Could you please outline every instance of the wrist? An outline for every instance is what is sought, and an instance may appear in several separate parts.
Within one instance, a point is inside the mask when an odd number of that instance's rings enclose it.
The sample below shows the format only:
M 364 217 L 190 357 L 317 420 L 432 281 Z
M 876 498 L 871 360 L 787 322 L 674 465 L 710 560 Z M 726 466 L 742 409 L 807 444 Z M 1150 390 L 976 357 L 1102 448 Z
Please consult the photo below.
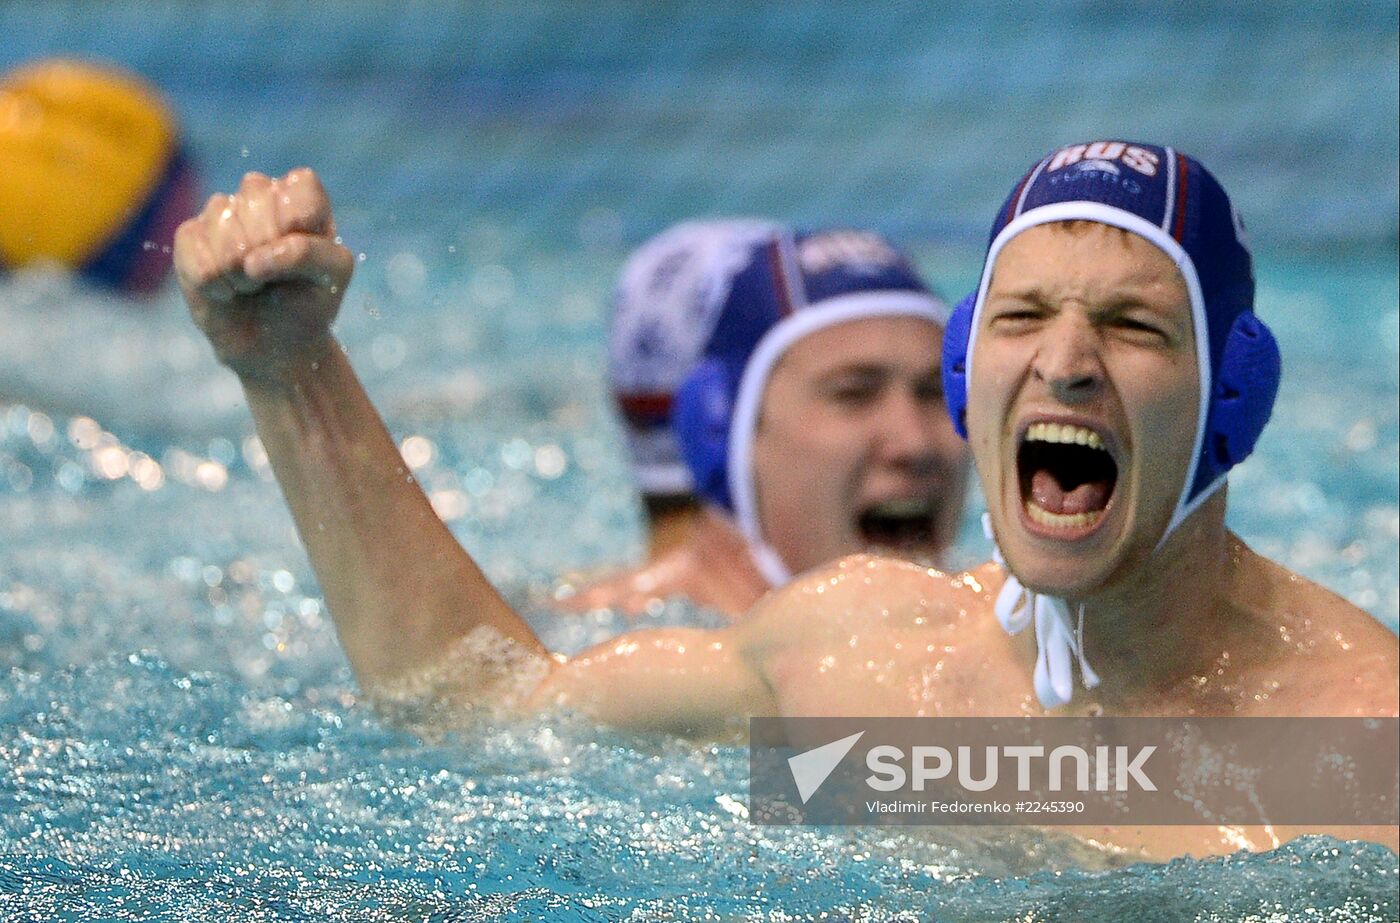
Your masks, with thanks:
M 305 343 L 288 355 L 265 356 L 254 362 L 226 362 L 229 367 L 238 377 L 245 391 L 250 394 L 257 393 L 269 395 L 288 393 L 320 376 L 335 361 L 343 359 L 343 349 L 333 335 L 328 331 Z

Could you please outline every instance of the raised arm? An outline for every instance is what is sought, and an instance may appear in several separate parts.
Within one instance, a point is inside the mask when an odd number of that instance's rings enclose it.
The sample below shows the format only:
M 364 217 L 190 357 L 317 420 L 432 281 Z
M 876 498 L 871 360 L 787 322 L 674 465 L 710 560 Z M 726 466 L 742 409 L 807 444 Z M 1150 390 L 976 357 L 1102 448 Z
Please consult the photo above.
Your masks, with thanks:
M 314 172 L 301 168 L 278 180 L 248 173 L 235 196 L 213 196 L 202 213 L 179 227 L 175 247 L 176 270 L 193 316 L 223 362 L 239 375 L 258 432 L 320 582 L 350 663 L 362 684 L 373 686 L 431 664 L 474 628 L 485 627 L 527 651 L 543 655 L 543 649 L 441 522 L 408 469 L 330 329 L 352 274 L 353 256 L 337 239 L 329 200 Z
M 192 314 L 223 362 L 239 375 L 260 437 L 316 572 L 347 656 L 361 684 L 380 688 L 425 672 L 456 671 L 444 684 L 471 698 L 493 696 L 529 661 L 544 675 L 532 700 L 537 706 L 565 705 L 613 724 L 702 729 L 725 717 L 766 711 L 765 686 L 731 633 L 647 632 L 606 645 L 568 662 L 549 655 L 442 523 L 408 469 L 330 329 L 352 273 L 353 258 L 337 238 L 329 200 L 314 172 L 302 168 L 276 180 L 250 173 L 233 196 L 214 196 L 201 214 L 182 225 L 175 239 L 175 266 Z

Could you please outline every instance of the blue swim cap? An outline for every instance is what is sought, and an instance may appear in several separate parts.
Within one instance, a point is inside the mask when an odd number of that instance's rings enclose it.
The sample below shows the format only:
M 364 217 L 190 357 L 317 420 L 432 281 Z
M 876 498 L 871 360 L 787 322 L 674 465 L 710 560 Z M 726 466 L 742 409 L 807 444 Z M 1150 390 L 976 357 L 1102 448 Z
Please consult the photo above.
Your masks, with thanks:
M 973 344 L 981 309 L 997 255 L 1010 238 L 1033 226 L 1058 221 L 1088 220 L 1118 227 L 1149 240 L 1174 260 L 1185 280 L 1190 297 L 1201 387 L 1195 450 L 1167 535 L 1223 483 L 1229 469 L 1249 455 L 1270 415 L 1280 378 L 1280 354 L 1271 333 L 1253 313 L 1255 290 L 1251 256 L 1241 221 L 1223 188 L 1199 161 L 1170 148 L 1122 141 L 1099 141 L 1062 147 L 1035 164 L 1015 186 L 993 223 L 980 288 L 958 305 L 944 340 L 943 374 L 948 408 L 958 432 L 966 438 L 965 414 Z
M 608 372 L 614 399 L 620 411 L 636 486 L 646 495 L 655 497 L 684 496 L 694 492 L 693 479 L 681 456 L 672 424 L 674 393 L 699 361 L 729 295 L 734 277 L 747 262 L 755 244 L 775 238 L 781 230 L 774 222 L 750 218 L 685 221 L 656 235 L 637 248 L 622 267 L 615 292 L 608 333 Z
M 788 581 L 792 573 L 763 537 L 757 513 L 752 464 L 753 436 L 768 375 L 790 346 L 807 335 L 839 323 L 877 316 L 916 316 L 944 326 L 949 309 L 920 278 L 906 256 L 882 236 L 869 231 L 838 229 L 796 234 L 784 229 L 751 243 L 741 262 L 733 264 L 726 294 L 700 360 L 676 393 L 674 422 L 681 449 L 699 496 L 733 513 L 761 572 L 774 586 Z

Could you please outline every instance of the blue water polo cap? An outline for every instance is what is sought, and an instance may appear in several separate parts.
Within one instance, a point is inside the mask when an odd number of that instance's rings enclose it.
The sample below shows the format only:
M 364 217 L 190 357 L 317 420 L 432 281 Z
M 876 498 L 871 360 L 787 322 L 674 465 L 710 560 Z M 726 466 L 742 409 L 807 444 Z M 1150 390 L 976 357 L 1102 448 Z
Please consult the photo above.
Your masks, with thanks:
M 1059 221 L 1088 220 L 1118 227 L 1149 240 L 1174 260 L 1185 280 L 1190 297 L 1201 387 L 1195 450 L 1168 534 L 1223 483 L 1229 469 L 1249 455 L 1270 415 L 1279 382 L 1280 356 L 1274 337 L 1253 312 L 1255 289 L 1251 256 L 1240 218 L 1219 182 L 1196 159 L 1167 147 L 1122 141 L 1099 141 L 1062 147 L 1036 163 L 1014 187 L 993 224 L 979 289 L 958 305 L 944 341 L 943 374 L 948 407 L 956 430 L 966 438 L 966 395 L 978 322 L 997 255 L 1010 239 L 1032 226 Z
M 630 255 L 619 274 L 608 329 L 608 372 L 613 396 L 621 416 L 635 483 L 644 494 L 658 497 L 683 496 L 693 493 L 693 480 L 681 456 L 671 421 L 676 390 L 701 358 L 738 271 L 745 265 L 754 246 L 779 234 L 779 226 L 771 221 L 750 218 L 684 221 L 652 237 Z
M 753 437 L 768 376 L 789 347 L 807 335 L 839 323 L 877 316 L 915 316 L 944 326 L 948 318 L 947 307 L 920 278 L 906 255 L 879 234 L 863 230 L 832 229 L 800 234 L 784 229 L 752 242 L 725 288 L 727 292 L 700 360 L 675 394 L 675 429 L 698 496 L 732 512 L 762 574 L 775 585 L 788 581 L 792 573 L 763 538 L 757 512 L 752 464 Z

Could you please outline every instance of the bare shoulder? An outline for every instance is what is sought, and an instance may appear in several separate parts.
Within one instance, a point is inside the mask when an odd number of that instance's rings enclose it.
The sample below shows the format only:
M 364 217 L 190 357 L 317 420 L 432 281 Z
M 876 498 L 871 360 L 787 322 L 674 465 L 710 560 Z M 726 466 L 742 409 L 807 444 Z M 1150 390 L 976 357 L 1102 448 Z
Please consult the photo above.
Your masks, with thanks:
M 858 553 L 808 572 L 764 597 L 749 615 L 750 635 L 777 639 L 791 636 L 794 631 L 803 635 L 848 633 L 852 627 L 866 628 L 874 622 L 893 629 L 919 627 L 983 625 L 990 620 L 979 617 L 990 613 L 993 594 L 1001 582 L 994 565 L 954 575 L 902 560 Z
M 1394 662 L 1400 650 L 1396 635 L 1373 616 L 1332 591 L 1266 558 L 1244 549 L 1251 558 L 1251 574 L 1246 577 L 1245 584 L 1255 604 L 1248 607 L 1279 625 L 1280 634 L 1300 635 L 1305 639 L 1343 653 L 1355 651 L 1376 654 Z
M 1252 560 L 1239 588 L 1245 590 L 1244 607 L 1260 631 L 1274 636 L 1279 652 L 1291 668 L 1284 687 L 1295 692 L 1297 713 L 1340 715 L 1396 715 L 1400 710 L 1400 639 L 1376 618 L 1331 591 L 1239 545 Z

